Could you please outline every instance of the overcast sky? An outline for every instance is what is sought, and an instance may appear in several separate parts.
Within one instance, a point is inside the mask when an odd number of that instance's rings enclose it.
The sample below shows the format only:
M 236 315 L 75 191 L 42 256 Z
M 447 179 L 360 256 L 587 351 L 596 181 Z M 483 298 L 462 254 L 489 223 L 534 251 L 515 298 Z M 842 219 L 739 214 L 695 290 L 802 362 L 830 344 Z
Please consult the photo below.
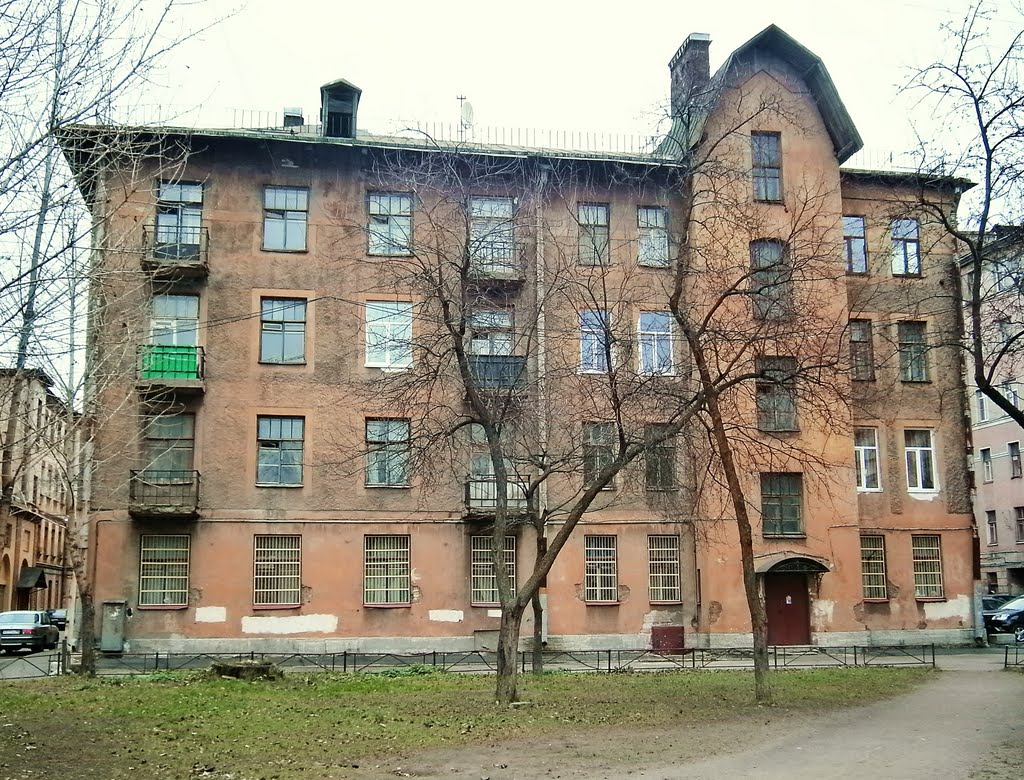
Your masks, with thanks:
M 712 70 L 734 49 L 769 24 L 776 24 L 823 59 L 868 148 L 900 151 L 914 144 L 908 121 L 910 97 L 898 93 L 912 69 L 937 59 L 941 53 L 940 23 L 961 18 L 969 3 L 956 0 L 860 0 L 856 2 L 764 1 L 600 3 L 571 0 L 520 0 L 514 3 L 393 1 L 348 3 L 331 0 L 250 0 L 233 15 L 175 51 L 167 61 L 162 101 L 177 107 L 204 106 L 199 124 L 221 125 L 232 108 L 278 112 L 287 105 L 316 111 L 321 84 L 343 77 L 363 89 L 358 119 L 361 130 L 385 131 L 389 122 L 416 120 L 458 122 L 458 94 L 472 101 L 477 128 L 484 126 L 636 133 L 652 132 L 668 98 L 668 61 L 691 31 L 710 34 Z M 208 0 L 205 6 L 186 8 L 193 20 L 230 13 L 233 6 L 225 0 Z

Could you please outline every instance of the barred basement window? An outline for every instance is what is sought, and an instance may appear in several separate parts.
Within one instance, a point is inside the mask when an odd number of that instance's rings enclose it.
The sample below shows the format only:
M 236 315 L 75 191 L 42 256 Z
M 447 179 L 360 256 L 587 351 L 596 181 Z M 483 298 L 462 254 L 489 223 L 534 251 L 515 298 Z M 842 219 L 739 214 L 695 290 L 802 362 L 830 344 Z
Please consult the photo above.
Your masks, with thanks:
M 873 600 L 883 600 L 888 599 L 886 579 L 886 568 L 884 542 L 884 537 L 880 535 L 866 535 L 861 537 L 862 578 L 863 598 Z
M 141 539 L 139 591 L 139 606 L 186 606 L 188 602 L 188 592 L 190 539 L 189 535 L 143 535 Z
M 650 535 L 648 539 L 649 545 L 649 599 L 651 603 L 677 603 L 681 601 L 679 549 L 679 535 Z
M 411 605 L 410 560 L 410 537 L 406 535 L 369 536 L 364 537 L 364 604 L 370 606 Z
M 497 578 L 493 561 L 491 545 L 492 537 L 488 535 L 480 535 L 471 537 L 471 605 L 498 605 L 500 601 L 497 585 Z M 504 537 L 504 560 L 512 586 L 515 587 L 516 541 L 514 536 L 509 535 Z
M 253 605 L 258 606 L 298 606 L 301 602 L 301 535 L 255 535 L 254 540 L 254 576 Z
M 912 539 L 914 583 L 915 585 L 915 598 L 943 598 L 944 594 L 942 578 L 941 541 L 939 535 L 914 535 Z
M 613 535 L 586 535 L 585 540 L 585 601 L 593 603 L 618 603 L 617 567 L 616 558 L 617 537 Z

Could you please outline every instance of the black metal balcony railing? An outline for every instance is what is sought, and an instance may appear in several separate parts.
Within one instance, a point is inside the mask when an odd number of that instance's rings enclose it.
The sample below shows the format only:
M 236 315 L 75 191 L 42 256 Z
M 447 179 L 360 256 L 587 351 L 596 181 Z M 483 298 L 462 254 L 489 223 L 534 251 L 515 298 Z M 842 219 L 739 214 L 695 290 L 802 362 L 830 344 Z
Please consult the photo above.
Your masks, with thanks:
M 205 375 L 205 355 L 204 348 L 200 346 L 189 346 L 150 344 L 139 346 L 137 369 L 139 379 L 151 382 L 165 380 L 183 380 L 202 381 Z
M 204 227 L 190 227 L 186 226 L 164 227 L 149 225 L 144 228 L 144 245 L 146 252 L 144 263 L 153 271 L 164 272 L 205 273 L 208 261 L 208 229 Z
M 194 515 L 198 507 L 200 473 L 196 471 L 181 471 L 145 469 L 130 471 L 129 494 L 129 510 L 136 514 L 165 515 Z
M 468 480 L 465 486 L 465 501 L 467 508 L 477 511 L 486 511 L 493 512 L 497 509 L 499 492 L 499 487 L 494 477 L 478 477 Z M 527 508 L 527 500 L 526 496 L 528 477 L 518 476 L 511 476 L 505 487 L 506 506 L 508 511 L 521 512 Z
M 479 389 L 486 390 L 501 390 L 522 389 L 526 384 L 526 358 L 522 356 L 484 355 L 468 355 L 470 372 Z
M 525 245 L 519 242 L 499 241 L 491 240 L 489 241 L 480 241 L 470 247 L 470 276 L 477 279 L 512 281 L 523 281 L 525 277 Z

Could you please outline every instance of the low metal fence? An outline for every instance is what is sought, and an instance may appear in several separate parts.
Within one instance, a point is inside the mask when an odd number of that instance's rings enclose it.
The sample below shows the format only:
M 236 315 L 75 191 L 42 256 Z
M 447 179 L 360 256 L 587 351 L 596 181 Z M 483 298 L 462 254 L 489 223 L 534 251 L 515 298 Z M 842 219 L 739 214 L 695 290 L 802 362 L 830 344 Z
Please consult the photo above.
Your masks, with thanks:
M 1019 668 L 1024 667 L 1024 645 L 1018 644 L 1004 647 L 1004 669 L 1015 668 Z
M 358 674 L 397 672 L 412 668 L 426 668 L 457 673 L 489 673 L 497 668 L 497 654 L 492 651 L 457 651 L 406 653 L 347 651 L 332 653 L 252 653 L 130 653 L 97 655 L 97 674 L 102 676 L 135 675 L 206 669 L 215 661 L 270 662 L 289 672 L 336 672 Z M 660 651 L 647 649 L 625 650 L 548 650 L 541 653 L 543 668 L 550 671 L 610 673 L 679 670 L 741 670 L 754 668 L 752 648 L 715 648 Z M 827 647 L 811 646 L 773 646 L 768 648 L 769 666 L 776 670 L 824 667 L 909 666 L 935 666 L 935 649 L 933 645 Z M 77 656 L 71 656 L 66 643 L 57 652 L 0 657 L 0 680 L 50 676 L 75 671 Z M 1024 665 L 1024 652 L 1019 648 L 1006 648 L 1006 666 Z M 533 668 L 533 651 L 518 652 L 519 665 L 524 673 Z

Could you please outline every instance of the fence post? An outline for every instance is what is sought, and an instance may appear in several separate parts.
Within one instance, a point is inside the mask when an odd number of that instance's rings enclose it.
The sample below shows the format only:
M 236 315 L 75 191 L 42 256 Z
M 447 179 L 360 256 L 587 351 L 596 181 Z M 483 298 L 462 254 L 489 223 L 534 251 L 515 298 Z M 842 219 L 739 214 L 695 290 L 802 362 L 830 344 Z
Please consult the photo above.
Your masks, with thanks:
M 159 651 L 156 651 L 154 655 L 155 658 L 154 663 L 154 672 L 159 671 L 159 658 L 160 656 Z M 146 663 L 145 656 L 143 656 L 143 672 L 147 671 L 146 670 Z M 169 664 L 169 657 L 168 655 L 167 663 Z

